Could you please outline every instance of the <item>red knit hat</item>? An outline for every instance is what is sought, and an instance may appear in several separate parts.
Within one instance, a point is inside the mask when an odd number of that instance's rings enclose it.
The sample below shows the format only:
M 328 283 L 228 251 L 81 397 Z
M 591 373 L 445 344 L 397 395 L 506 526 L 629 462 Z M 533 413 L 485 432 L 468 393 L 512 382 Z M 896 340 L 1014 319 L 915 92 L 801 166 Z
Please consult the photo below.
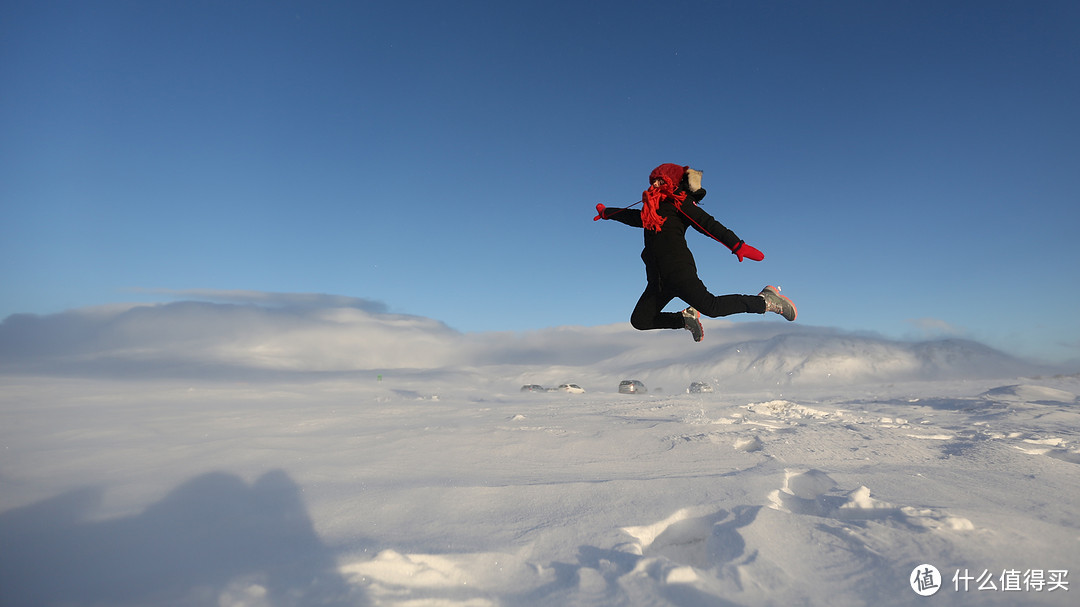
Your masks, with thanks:
M 685 192 L 675 195 L 674 190 L 678 186 L 689 167 L 668 163 L 657 166 L 651 173 L 649 179 L 650 183 L 661 179 L 659 186 L 650 185 L 648 189 L 644 191 L 642 196 L 643 208 L 641 213 L 643 226 L 647 229 L 659 232 L 665 220 L 657 214 L 657 210 L 660 202 L 667 198 L 674 198 L 677 206 L 681 206 L 686 196 Z
M 679 184 L 686 171 L 690 167 L 670 163 L 666 163 L 658 166 L 651 171 L 649 178 L 650 185 L 654 181 L 659 178 L 664 180 L 672 192 Z

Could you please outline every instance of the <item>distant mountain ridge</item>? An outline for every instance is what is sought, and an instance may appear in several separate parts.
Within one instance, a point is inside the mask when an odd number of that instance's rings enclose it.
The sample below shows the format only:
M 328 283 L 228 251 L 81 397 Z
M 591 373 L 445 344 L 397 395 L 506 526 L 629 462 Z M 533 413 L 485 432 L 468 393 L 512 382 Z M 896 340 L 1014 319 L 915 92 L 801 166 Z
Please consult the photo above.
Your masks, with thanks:
M 366 300 L 288 297 L 275 301 L 267 295 L 253 303 L 219 303 L 199 301 L 86 308 L 46 316 L 14 315 L 0 323 L 0 373 L 157 375 L 237 372 L 344 373 L 385 370 L 458 371 L 484 376 L 572 375 L 606 381 L 621 377 L 670 382 L 710 380 L 733 384 L 805 385 L 850 382 L 1012 376 L 1038 372 L 1040 367 L 974 341 L 957 339 L 911 342 L 825 328 L 763 320 L 707 320 L 705 341 L 697 345 L 682 331 L 639 332 L 624 324 L 589 327 L 568 326 L 523 332 L 461 333 L 434 319 L 390 313 Z
M 975 341 L 960 339 L 908 342 L 828 330 L 807 330 L 791 327 L 789 332 L 715 346 L 698 353 L 689 352 L 679 360 L 640 361 L 626 367 L 625 373 L 642 377 L 671 378 L 662 381 L 681 381 L 715 380 L 728 385 L 806 385 L 943 379 L 967 379 L 1016 376 L 1046 371 L 1034 363 L 1019 359 Z M 607 364 L 612 372 L 618 366 Z

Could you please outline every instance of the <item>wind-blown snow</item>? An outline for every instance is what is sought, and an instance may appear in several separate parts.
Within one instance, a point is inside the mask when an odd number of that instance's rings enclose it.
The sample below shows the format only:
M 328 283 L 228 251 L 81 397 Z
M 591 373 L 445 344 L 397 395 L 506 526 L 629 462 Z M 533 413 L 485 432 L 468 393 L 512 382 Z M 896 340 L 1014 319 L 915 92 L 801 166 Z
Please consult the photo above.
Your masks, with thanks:
M 912 343 L 779 322 L 709 321 L 705 342 L 695 345 L 684 332 L 636 332 L 626 326 L 565 327 L 527 333 L 462 334 L 434 320 L 393 314 L 371 300 L 236 292 L 198 302 L 121 306 L 5 319 L 0 333 L 0 605 L 909 605 L 929 601 L 945 605 L 1072 605 L 1080 563 L 1080 378 L 1046 371 L 976 343 L 959 340 Z M 942 588 L 928 600 L 913 593 L 908 578 L 924 562 L 942 570 Z M 583 385 L 586 394 L 517 392 L 520 384 Z M 647 395 L 618 395 L 618 380 L 633 378 L 650 385 Z M 686 394 L 690 381 L 708 381 L 715 393 Z

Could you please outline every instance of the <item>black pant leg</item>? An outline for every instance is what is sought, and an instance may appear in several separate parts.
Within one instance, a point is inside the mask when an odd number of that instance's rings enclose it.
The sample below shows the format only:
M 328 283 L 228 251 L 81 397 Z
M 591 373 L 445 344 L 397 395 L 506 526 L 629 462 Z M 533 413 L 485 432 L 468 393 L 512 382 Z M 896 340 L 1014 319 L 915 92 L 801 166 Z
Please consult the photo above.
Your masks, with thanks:
M 705 285 L 695 274 L 673 281 L 669 279 L 666 284 L 672 293 L 706 316 L 715 318 L 740 313 L 752 313 L 763 314 L 765 310 L 765 303 L 763 298 L 759 296 L 737 294 L 717 296 L 710 293 Z
M 661 310 L 674 298 L 674 294 L 664 292 L 661 281 L 657 278 L 656 280 L 650 280 L 640 298 L 631 315 L 631 323 L 634 328 L 639 330 L 662 329 L 679 329 L 684 328 L 684 323 L 680 313 L 666 313 Z

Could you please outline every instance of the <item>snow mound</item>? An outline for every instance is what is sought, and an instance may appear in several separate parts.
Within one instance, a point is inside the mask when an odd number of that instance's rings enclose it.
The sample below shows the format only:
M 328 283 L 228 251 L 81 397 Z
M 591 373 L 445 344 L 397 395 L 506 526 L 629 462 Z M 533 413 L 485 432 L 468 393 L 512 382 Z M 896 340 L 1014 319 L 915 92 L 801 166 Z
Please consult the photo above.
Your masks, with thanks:
M 342 576 L 353 585 L 364 587 L 368 596 L 378 604 L 436 604 L 446 606 L 477 607 L 494 606 L 500 603 L 488 594 L 491 588 L 520 583 L 524 586 L 536 583 L 537 579 L 549 577 L 519 556 L 505 553 L 443 554 L 403 554 L 391 549 L 380 551 L 373 559 L 352 562 L 339 568 Z M 439 596 L 439 599 L 418 603 L 413 597 L 419 595 Z
M 748 505 L 726 509 L 701 506 L 683 508 L 656 522 L 621 529 L 632 540 L 616 548 L 630 555 L 627 570 L 615 582 L 622 588 L 638 587 L 649 579 L 660 596 L 675 596 L 662 588 L 677 585 L 694 592 L 694 596 L 731 599 L 766 591 L 772 605 L 801 600 L 806 588 L 821 586 L 841 589 L 894 587 L 898 593 L 904 580 L 901 566 L 892 580 L 878 578 L 880 569 L 887 566 L 890 543 L 922 545 L 948 541 L 951 534 L 972 532 L 976 529 L 970 520 L 937 509 L 899 506 L 873 496 L 865 485 L 846 491 L 828 474 L 820 470 L 786 470 L 781 487 L 767 495 L 767 508 Z M 920 537 L 912 531 L 945 535 Z
M 822 419 L 838 417 L 842 417 L 842 412 L 826 412 L 785 400 L 775 400 L 761 403 L 751 403 L 743 407 L 751 412 L 783 418 L 810 419 Z
M 994 388 L 985 392 L 981 396 L 995 401 L 1008 402 L 1043 403 L 1076 403 L 1077 395 L 1068 391 L 1037 385 L 1021 384 Z

